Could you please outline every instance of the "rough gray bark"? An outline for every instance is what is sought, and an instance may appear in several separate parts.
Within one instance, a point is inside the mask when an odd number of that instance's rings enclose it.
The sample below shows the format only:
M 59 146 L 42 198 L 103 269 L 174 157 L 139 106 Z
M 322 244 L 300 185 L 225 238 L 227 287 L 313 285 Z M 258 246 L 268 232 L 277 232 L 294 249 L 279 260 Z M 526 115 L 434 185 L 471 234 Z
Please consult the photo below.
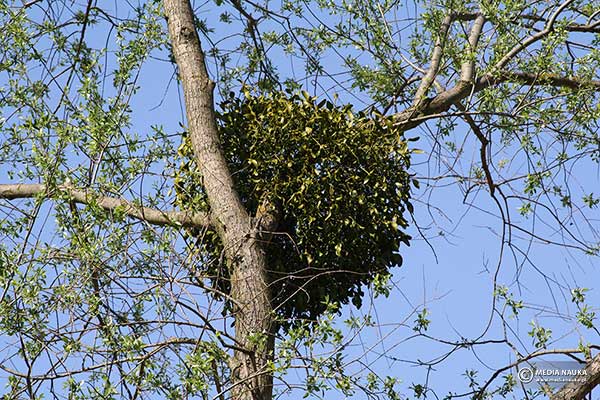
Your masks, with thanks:
M 566 385 L 556 393 L 550 396 L 550 400 L 584 400 L 594 387 L 600 384 L 600 354 L 597 354 L 585 368 L 587 379 L 583 382 L 572 382 Z
M 273 337 L 271 333 L 273 325 L 265 255 L 260 246 L 256 224 L 242 204 L 236 191 L 221 148 L 214 113 L 213 95 L 214 85 L 207 73 L 203 54 L 194 22 L 194 16 L 189 0 L 164 0 L 164 6 L 173 52 L 177 63 L 185 100 L 188 128 L 197 164 L 201 173 L 210 208 L 211 220 L 221 239 L 230 270 L 231 282 L 231 296 L 235 303 L 235 334 L 237 345 L 246 351 L 236 350 L 231 361 L 232 378 L 231 395 L 234 400 L 265 400 L 272 398 L 272 373 L 268 367 L 268 361 L 272 359 Z M 265 341 L 255 340 L 262 335 Z

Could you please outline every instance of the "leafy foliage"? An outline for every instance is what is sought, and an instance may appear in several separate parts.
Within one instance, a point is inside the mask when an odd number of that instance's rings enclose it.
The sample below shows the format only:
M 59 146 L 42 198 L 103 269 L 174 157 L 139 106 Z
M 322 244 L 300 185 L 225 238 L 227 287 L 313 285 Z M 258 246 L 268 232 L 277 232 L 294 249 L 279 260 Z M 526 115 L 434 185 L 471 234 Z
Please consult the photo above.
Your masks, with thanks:
M 218 116 L 223 148 L 243 203 L 255 216 L 260 206 L 268 202 L 280 210 L 278 229 L 270 237 L 271 242 L 268 247 L 274 307 L 282 318 L 314 318 L 325 311 L 324 299 L 327 295 L 331 301 L 361 305 L 362 285 L 368 283 L 388 268 L 402 263 L 402 258 L 397 252 L 400 241 L 408 245 L 409 237 L 403 230 L 408 224 L 404 214 L 413 209 L 409 201 L 411 178 L 407 171 L 410 161 L 408 143 L 394 126 L 392 120 L 376 113 L 354 113 L 350 106 L 339 107 L 328 101 L 318 102 L 306 93 L 290 95 L 283 93 L 255 96 L 246 91 L 241 98 L 231 97 L 221 105 L 222 111 Z M 186 136 L 180 150 L 183 161 L 176 180 L 177 202 L 182 208 L 205 210 L 209 209 L 193 159 L 190 139 Z M 221 245 L 215 232 L 207 232 L 203 238 L 201 246 L 215 260 L 205 264 L 214 284 L 221 292 L 228 292 L 227 269 L 220 261 Z
M 388 225 L 391 216 L 403 232 L 402 216 L 410 204 L 395 197 L 408 187 L 401 134 L 377 114 L 361 114 L 303 96 L 277 93 L 260 99 L 249 94 L 224 103 L 219 119 L 223 141 L 242 199 L 259 222 L 263 204 L 279 211 L 279 227 L 260 234 L 269 254 L 274 305 L 287 330 L 276 337 L 273 360 L 260 370 L 274 377 L 274 398 L 463 398 L 541 398 L 543 393 L 523 389 L 514 370 L 502 366 L 565 348 L 590 360 L 597 354 L 598 291 L 591 287 L 600 250 L 598 176 L 600 153 L 600 46 L 598 2 L 562 0 L 557 2 L 344 0 L 249 2 L 215 0 L 195 9 L 197 28 L 219 102 L 242 83 L 262 91 L 307 90 L 321 98 L 336 93 L 356 107 L 376 107 L 400 120 L 410 111 L 436 52 L 440 49 L 439 68 L 423 96 L 424 106 L 449 97 L 455 100 L 449 108 L 421 110 L 410 115 L 421 135 L 424 158 L 411 157 L 411 171 L 424 187 L 409 200 L 420 205 L 414 224 L 422 238 L 410 253 L 402 246 L 402 257 L 413 257 L 427 267 L 391 274 L 398 242 L 406 237 Z M 236 398 L 235 350 L 245 341 L 252 351 L 262 350 L 268 336 L 257 331 L 240 341 L 227 328 L 241 316 L 204 297 L 189 270 L 197 269 L 220 291 L 229 292 L 227 270 L 215 232 L 190 231 L 203 257 L 182 246 L 177 226 L 154 226 L 128 217 L 122 206 L 108 211 L 97 204 L 96 195 L 115 197 L 169 213 L 174 160 L 181 103 L 161 0 L 130 2 L 0 1 L 0 135 L 0 184 L 44 184 L 49 190 L 29 198 L 0 198 L 0 334 L 3 344 L 0 398 L 38 398 L 42 395 L 77 399 L 136 398 Z M 181 208 L 209 209 L 186 142 L 177 186 Z M 363 283 L 371 285 L 373 297 L 391 295 L 392 308 L 379 301 L 359 312 L 339 307 L 339 301 L 360 303 Z M 475 85 L 466 97 L 456 100 L 465 61 L 473 62 L 473 80 L 489 77 L 490 86 Z M 407 181 L 400 189 L 374 187 L 393 171 Z M 89 204 L 74 204 L 64 184 L 89 192 Z M 486 17 L 476 46 L 469 45 L 479 15 Z M 343 326 L 335 318 L 342 310 L 349 315 Z M 384 164 L 402 167 L 381 173 Z M 482 333 L 476 329 L 481 321 L 489 321 Z M 401 292 L 390 282 L 405 281 Z M 476 254 L 485 254 L 481 269 Z

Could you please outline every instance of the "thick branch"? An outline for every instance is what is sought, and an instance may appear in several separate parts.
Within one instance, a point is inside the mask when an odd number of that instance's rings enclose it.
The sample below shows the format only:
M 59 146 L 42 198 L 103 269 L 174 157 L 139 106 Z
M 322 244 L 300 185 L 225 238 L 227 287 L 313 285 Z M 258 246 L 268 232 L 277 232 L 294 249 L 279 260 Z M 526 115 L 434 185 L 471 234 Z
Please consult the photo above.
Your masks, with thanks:
M 485 22 L 485 18 L 483 15 L 479 15 L 475 19 L 468 38 L 469 53 L 466 61 L 462 63 L 461 68 L 461 74 L 460 81 L 473 81 L 475 74 L 475 54 L 478 42 L 481 35 L 482 29 Z
M 525 72 L 509 72 L 504 69 L 513 58 L 529 46 L 544 38 L 554 30 L 554 26 L 560 14 L 571 4 L 574 0 L 565 0 L 554 12 L 545 24 L 545 29 L 521 41 L 504 55 L 494 66 L 494 71 L 475 79 L 474 61 L 470 59 L 461 64 L 461 77 L 455 86 L 431 98 L 424 97 L 438 72 L 443 46 L 443 40 L 446 36 L 451 22 L 456 19 L 474 21 L 468 40 L 470 50 L 475 49 L 481 33 L 485 18 L 478 13 L 456 14 L 451 14 L 445 18 L 441 28 L 440 36 L 433 51 L 431 65 L 418 89 L 412 106 L 405 110 L 394 115 L 395 125 L 405 131 L 414 128 L 426 120 L 426 116 L 440 114 L 470 95 L 491 86 L 507 82 L 516 82 L 531 85 L 544 85 L 577 89 L 589 87 L 595 89 L 600 89 L 600 81 L 557 76 L 553 75 L 538 75 Z M 597 28 L 599 23 L 589 23 L 578 27 L 570 26 L 576 30 L 591 31 Z
M 45 185 L 41 184 L 0 184 L 0 199 L 5 199 L 10 200 L 24 198 L 31 198 L 39 196 L 46 198 L 57 198 L 65 195 L 71 200 L 80 204 L 93 204 L 98 206 L 107 211 L 119 211 L 130 217 L 137 219 L 156 225 L 168 225 L 200 228 L 209 226 L 209 219 L 207 213 L 195 213 L 171 210 L 172 211 L 164 211 L 152 208 L 140 206 L 132 202 L 119 198 L 105 196 L 85 190 L 78 190 L 69 185 L 60 185 L 57 190 L 49 191 Z
M 594 387 L 600 384 L 600 353 L 585 367 L 586 374 L 584 382 L 580 382 L 574 381 L 566 385 L 555 394 L 550 396 L 551 400 L 584 400 L 587 395 L 591 392 Z
M 447 111 L 451 106 L 468 96 L 474 85 L 468 82 L 459 81 L 457 85 L 443 92 L 432 98 L 425 99 L 419 104 L 394 115 L 395 125 L 405 131 L 414 128 L 422 123 L 427 119 L 418 118 Z
M 487 74 L 480 77 L 474 82 L 459 81 L 457 85 L 445 91 L 430 99 L 426 99 L 417 107 L 411 107 L 401 112 L 394 115 L 395 125 L 406 131 L 414 128 L 428 119 L 420 117 L 442 113 L 468 96 L 489 87 L 503 83 L 513 82 L 536 86 L 548 85 L 547 86 L 565 87 L 573 89 L 578 89 L 589 87 L 600 90 L 600 81 L 594 80 L 584 80 L 576 78 L 563 77 L 554 75 L 539 75 L 523 72 L 511 72 L 503 71 L 494 76 Z
M 592 23 L 590 18 L 587 24 L 569 23 L 571 24 L 566 25 L 565 29 L 570 32 L 575 32 L 596 33 L 600 32 L 600 20 Z M 527 19 L 536 22 L 547 22 L 547 19 L 538 15 L 532 14 L 521 14 L 519 18 Z
M 236 342 L 248 351 L 235 351 L 230 363 L 232 385 L 228 389 L 235 400 L 267 400 L 272 398 L 272 375 L 269 371 L 269 363 L 273 361 L 274 326 L 267 270 L 267 260 L 251 217 L 238 196 L 220 143 L 213 106 L 213 95 L 214 85 L 207 73 L 204 56 L 196 29 L 193 11 L 189 0 L 163 0 L 174 57 L 177 63 L 185 100 L 187 121 L 196 162 L 200 170 L 211 211 L 211 218 L 222 242 L 230 274 L 230 295 L 235 301 L 234 311 Z M 266 339 L 263 345 L 255 339 L 260 336 Z
M 234 230 L 247 230 L 250 226 L 250 219 L 238 196 L 221 147 L 214 111 L 213 97 L 214 83 L 208 75 L 200 42 L 195 26 L 193 10 L 188 0 L 171 0 L 163 2 L 165 9 L 173 51 L 178 68 L 184 95 L 189 133 L 198 166 L 202 177 L 215 226 L 222 234 Z M 223 238 L 226 243 L 229 238 Z
M 596 33 L 600 33 L 600 21 L 596 21 L 595 23 L 589 23 L 584 25 L 580 24 L 571 24 L 566 27 L 567 30 L 573 32 L 579 32 Z
M 447 15 L 444 19 L 441 26 L 439 36 L 435 44 L 431 59 L 430 66 L 426 74 L 423 78 L 417 91 L 414 99 L 413 106 L 417 107 L 424 99 L 435 78 L 438 73 L 441 60 L 443 54 L 443 50 L 452 20 L 452 15 Z
M 546 85 L 560 87 L 565 87 L 573 89 L 577 89 L 589 87 L 600 90 L 600 81 L 596 80 L 583 80 L 576 78 L 565 77 L 552 74 L 536 74 L 524 72 L 501 72 L 498 77 L 492 79 L 494 83 L 500 83 L 508 81 L 512 81 L 532 85 Z

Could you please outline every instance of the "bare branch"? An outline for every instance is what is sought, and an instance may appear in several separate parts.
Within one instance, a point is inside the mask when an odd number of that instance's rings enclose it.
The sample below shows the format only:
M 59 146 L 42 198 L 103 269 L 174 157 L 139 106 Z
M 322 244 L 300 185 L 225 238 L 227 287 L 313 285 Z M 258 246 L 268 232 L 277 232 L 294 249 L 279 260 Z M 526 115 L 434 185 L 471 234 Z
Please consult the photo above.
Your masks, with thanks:
M 438 72 L 446 39 L 452 20 L 452 15 L 446 15 L 441 26 L 439 36 L 435 44 L 431 59 L 430 66 L 426 74 L 423 78 L 414 98 L 413 105 L 416 108 L 425 98 L 427 92 L 433 83 Z
M 593 18 L 593 14 L 588 20 L 587 24 L 583 24 L 571 23 L 566 25 L 565 29 L 570 32 L 579 32 L 596 33 L 600 32 L 600 20 L 593 23 L 591 21 Z M 547 22 L 547 19 L 535 14 L 523 14 L 519 16 L 522 19 L 527 19 L 536 22 Z
M 22 0 L 23 6 L 21 6 L 25 9 L 30 7 L 42 1 L 43 0 L 36 0 L 28 1 Z
M 467 61 L 463 62 L 461 66 L 461 72 L 460 81 L 473 81 L 475 74 L 474 68 L 475 64 L 474 57 L 478 42 L 481 35 L 482 29 L 485 22 L 485 18 L 482 14 L 476 17 L 476 18 L 471 29 L 468 40 L 469 50 Z
M 551 17 L 546 25 L 545 29 L 521 41 L 506 54 L 502 58 L 495 66 L 495 70 L 501 70 L 518 54 L 527 47 L 543 38 L 553 31 L 555 22 L 558 17 L 563 10 L 574 1 L 572 0 L 566 0 L 563 4 L 559 6 Z
M 566 29 L 569 31 L 576 32 L 577 32 L 600 33 L 600 21 L 596 21 L 595 23 L 589 23 L 584 25 L 578 24 L 572 24 L 568 25 Z
M 486 392 L 486 389 L 491 385 L 494 380 L 504 372 L 516 367 L 523 363 L 538 357 L 543 356 L 554 354 L 562 354 L 570 356 L 584 352 L 580 349 L 543 349 L 545 350 L 540 350 L 525 356 L 519 357 L 519 359 L 512 363 L 504 367 L 497 369 L 482 387 L 474 393 L 481 395 Z M 563 400 L 562 398 L 550 399 L 553 400 Z M 597 356 L 595 360 L 599 358 Z M 570 400 L 575 400 L 573 399 L 567 399 Z
M 482 170 L 483 170 L 485 175 L 487 184 L 491 195 L 494 196 L 495 188 L 495 184 L 490 171 L 488 160 L 487 152 L 487 148 L 490 142 L 472 117 L 472 116 L 467 113 L 465 107 L 461 103 L 457 103 L 456 106 L 457 108 L 465 113 L 463 117 L 479 141 L 480 143 L 480 158 Z
M 554 75 L 538 75 L 522 72 L 511 72 L 503 71 L 494 76 L 487 74 L 482 76 L 472 83 L 461 80 L 453 87 L 422 103 L 417 107 L 413 106 L 405 110 L 394 115 L 396 127 L 397 126 L 404 130 L 409 130 L 419 125 L 428 119 L 422 117 L 442 113 L 446 111 L 453 105 L 470 95 L 489 87 L 503 83 L 516 82 L 534 86 L 539 86 L 544 85 L 577 89 L 588 87 L 600 90 L 600 81 L 594 80 L 589 81 L 576 78 L 563 77 Z
M 505 71 L 500 73 L 498 77 L 492 79 L 497 83 L 501 83 L 507 81 L 514 81 L 531 85 L 547 85 L 559 87 L 565 87 L 573 89 L 577 89 L 585 87 L 589 87 L 600 90 L 600 81 L 596 80 L 584 80 L 577 78 L 564 77 L 551 74 L 536 74 L 524 72 L 511 72 Z
M 114 211 L 118 210 L 130 217 L 137 219 L 156 225 L 171 225 L 189 227 L 205 227 L 210 226 L 210 221 L 208 213 L 195 213 L 180 211 L 164 211 L 152 208 L 140 206 L 130 201 L 118 198 L 101 195 L 87 190 L 80 190 L 76 189 L 70 185 L 61 185 L 55 190 L 48 190 L 45 184 L 0 184 L 0 199 L 5 199 L 10 200 L 24 198 L 31 198 L 39 196 L 46 198 L 55 198 L 65 195 L 70 199 L 80 204 L 92 204 L 97 205 L 107 211 Z

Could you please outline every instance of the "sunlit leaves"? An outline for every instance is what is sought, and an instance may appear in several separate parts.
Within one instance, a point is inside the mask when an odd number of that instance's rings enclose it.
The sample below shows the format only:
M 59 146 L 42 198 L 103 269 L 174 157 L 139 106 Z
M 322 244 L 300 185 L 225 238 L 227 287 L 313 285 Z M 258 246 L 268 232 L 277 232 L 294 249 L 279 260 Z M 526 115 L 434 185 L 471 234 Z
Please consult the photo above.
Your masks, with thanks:
M 523 301 L 519 300 L 515 300 L 513 294 L 509 292 L 508 287 L 504 286 L 497 286 L 495 295 L 504 300 L 507 307 L 511 309 L 513 316 L 518 316 L 519 312 L 524 306 Z
M 431 320 L 427 318 L 430 312 L 426 309 L 428 308 L 423 308 L 417 315 L 413 329 L 416 332 L 422 332 L 427 331 L 431 322 Z
M 578 311 L 576 315 L 577 320 L 584 326 L 589 329 L 591 329 L 595 326 L 593 322 L 596 316 L 596 314 L 590 306 L 584 304 L 585 300 L 585 293 L 590 290 L 586 288 L 575 288 L 571 290 L 572 297 L 571 301 L 577 305 Z
M 533 338 L 533 343 L 534 347 L 539 349 L 546 348 L 551 338 L 552 334 L 551 330 L 539 325 L 537 322 L 533 321 L 529 323 L 532 329 L 527 334 Z
M 200 341 L 196 347 L 195 351 L 187 355 L 184 362 L 180 365 L 180 372 L 186 393 L 193 395 L 203 395 L 203 397 L 207 397 L 216 380 L 220 380 L 226 373 L 219 368 L 225 366 L 229 356 L 214 342 Z

